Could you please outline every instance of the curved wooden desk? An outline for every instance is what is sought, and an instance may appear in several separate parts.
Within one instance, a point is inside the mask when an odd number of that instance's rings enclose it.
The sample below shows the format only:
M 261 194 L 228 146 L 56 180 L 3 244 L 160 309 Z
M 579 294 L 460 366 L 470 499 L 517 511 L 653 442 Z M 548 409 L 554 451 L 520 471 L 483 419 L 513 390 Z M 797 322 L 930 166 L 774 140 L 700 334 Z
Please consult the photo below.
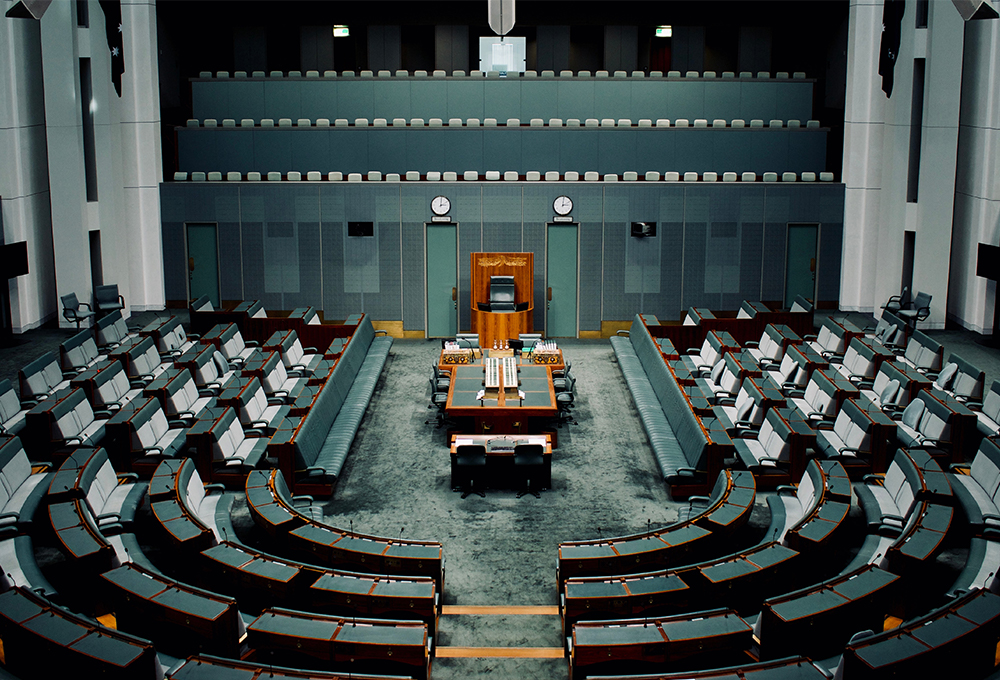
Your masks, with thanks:
M 493 347 L 494 341 L 501 342 L 518 338 L 519 334 L 532 332 L 533 326 L 533 304 L 523 311 L 501 312 L 493 312 L 481 311 L 473 304 L 471 320 L 473 332 L 478 332 L 480 347 L 485 349 Z

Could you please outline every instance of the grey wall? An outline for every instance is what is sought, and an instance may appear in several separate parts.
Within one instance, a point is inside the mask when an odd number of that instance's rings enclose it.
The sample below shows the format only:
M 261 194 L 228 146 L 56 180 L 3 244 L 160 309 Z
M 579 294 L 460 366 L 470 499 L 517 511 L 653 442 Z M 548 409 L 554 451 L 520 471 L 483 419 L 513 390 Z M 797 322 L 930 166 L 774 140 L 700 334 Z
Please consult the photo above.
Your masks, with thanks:
M 373 25 L 368 27 L 368 66 L 372 71 L 385 70 L 394 71 L 401 68 L 401 36 L 400 25 Z
M 605 26 L 604 57 L 605 69 L 609 71 L 624 70 L 630 73 L 638 68 L 638 26 L 612 26 Z
M 544 70 L 552 70 L 557 73 L 570 68 L 570 26 L 537 26 L 536 42 L 537 48 L 535 69 L 540 72 Z
M 824 171 L 827 133 L 824 129 L 602 128 L 539 128 L 521 127 L 467 128 L 344 127 L 320 128 L 177 128 L 180 171 L 263 172 L 320 171 L 404 173 L 409 170 L 426 171 L 515 170 L 524 175 L 528 170 L 591 171 L 620 174 L 627 171 L 728 172 L 817 172 Z
M 435 33 L 435 68 L 446 71 L 450 75 L 453 70 L 470 70 L 469 27 L 464 25 L 436 25 L 434 29 Z M 474 47 L 478 51 L 478 44 Z
M 509 78 L 505 79 L 461 78 L 268 78 L 192 79 L 193 117 L 202 119 L 323 118 L 410 118 L 414 117 L 507 118 L 607 118 L 697 118 L 806 120 L 812 117 L 813 80 L 801 79 L 778 80 L 768 79 L 567 78 Z
M 268 309 L 287 309 L 311 304 L 335 319 L 362 310 L 378 320 L 402 320 L 406 331 L 424 329 L 424 224 L 430 219 L 429 200 L 439 194 L 449 196 L 459 235 L 460 327 L 469 329 L 469 254 L 478 251 L 535 252 L 535 300 L 544 297 L 545 226 L 552 218 L 552 200 L 563 193 L 574 199 L 573 217 L 580 225 L 580 330 L 598 331 L 602 320 L 627 320 L 638 311 L 676 320 L 691 305 L 735 310 L 743 299 L 781 300 L 783 294 L 785 231 L 787 222 L 820 222 L 819 301 L 835 302 L 839 293 L 841 238 L 843 227 L 843 186 L 838 184 L 806 185 L 544 183 L 168 183 L 160 185 L 166 298 L 179 301 L 187 298 L 183 229 L 186 222 L 219 223 L 222 299 L 260 299 Z M 658 222 L 657 237 L 640 240 L 628 236 L 631 221 Z M 348 238 L 346 222 L 375 221 L 375 238 Z M 535 328 L 543 328 L 544 310 L 536 306 Z

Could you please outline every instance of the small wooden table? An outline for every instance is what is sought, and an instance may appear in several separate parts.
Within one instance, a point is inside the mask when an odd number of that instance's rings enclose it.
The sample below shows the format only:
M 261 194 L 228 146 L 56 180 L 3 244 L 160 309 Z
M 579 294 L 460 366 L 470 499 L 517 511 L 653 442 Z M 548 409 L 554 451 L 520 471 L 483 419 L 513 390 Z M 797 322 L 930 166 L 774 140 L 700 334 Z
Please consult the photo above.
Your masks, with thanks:
M 451 371 L 457 366 L 483 366 L 483 357 L 488 357 L 493 350 L 467 349 L 449 352 L 443 349 L 439 357 L 438 367 L 440 371 Z M 565 362 L 562 350 L 558 349 L 555 361 L 535 362 L 533 357 L 527 353 L 519 355 L 515 354 L 519 367 L 526 366 L 546 366 L 553 371 L 565 371 Z

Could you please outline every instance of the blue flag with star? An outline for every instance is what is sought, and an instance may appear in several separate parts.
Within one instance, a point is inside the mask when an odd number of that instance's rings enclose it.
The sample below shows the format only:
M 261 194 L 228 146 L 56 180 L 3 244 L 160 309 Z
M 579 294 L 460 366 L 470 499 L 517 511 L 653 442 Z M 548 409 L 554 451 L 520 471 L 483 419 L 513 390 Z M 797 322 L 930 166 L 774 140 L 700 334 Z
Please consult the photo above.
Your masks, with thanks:
M 124 61 L 121 5 L 120 0 L 100 0 L 100 4 L 105 16 L 106 35 L 111 58 L 111 75 L 118 97 L 122 96 L 122 76 L 125 70 Z

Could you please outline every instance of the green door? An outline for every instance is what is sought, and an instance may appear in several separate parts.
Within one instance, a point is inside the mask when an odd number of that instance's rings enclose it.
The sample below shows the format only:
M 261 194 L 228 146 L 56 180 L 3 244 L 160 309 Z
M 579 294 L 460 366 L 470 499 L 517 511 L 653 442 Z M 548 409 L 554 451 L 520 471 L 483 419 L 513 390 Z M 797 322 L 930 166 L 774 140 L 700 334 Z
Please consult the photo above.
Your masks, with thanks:
M 426 228 L 425 250 L 426 280 L 426 308 L 427 314 L 426 337 L 431 338 L 455 337 L 458 329 L 457 320 L 457 224 L 433 224 L 427 223 Z
M 189 299 L 194 300 L 206 294 L 216 309 L 221 308 L 217 231 L 217 225 L 213 223 L 190 223 L 186 225 L 189 286 Z
M 788 223 L 787 230 L 785 296 L 784 304 L 785 308 L 789 308 L 798 294 L 811 301 L 815 299 L 818 224 L 800 224 Z
M 578 224 L 548 224 L 547 228 L 546 249 L 546 320 L 545 335 L 553 338 L 577 336 L 578 277 Z

